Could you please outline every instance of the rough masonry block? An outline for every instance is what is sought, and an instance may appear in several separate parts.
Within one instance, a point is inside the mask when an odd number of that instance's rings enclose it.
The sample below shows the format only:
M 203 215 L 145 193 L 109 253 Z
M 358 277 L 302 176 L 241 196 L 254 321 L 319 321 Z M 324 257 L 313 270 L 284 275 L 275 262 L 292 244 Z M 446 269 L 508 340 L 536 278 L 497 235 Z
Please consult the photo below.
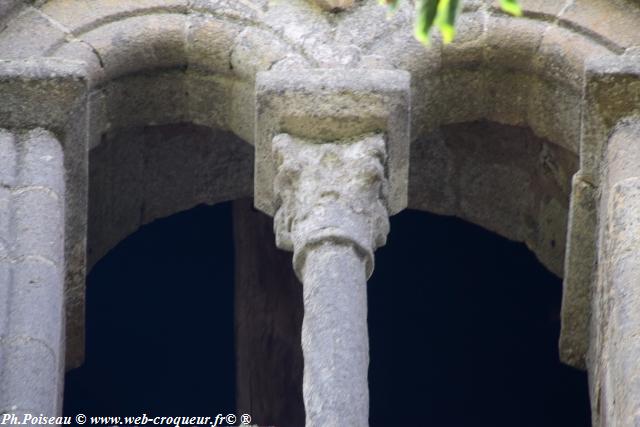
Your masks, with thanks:
M 85 103 L 85 97 L 87 81 L 85 76 L 84 63 L 49 58 L 45 59 L 32 59 L 9 61 L 0 59 L 0 126 L 8 128 L 28 128 L 43 127 L 57 132 L 66 129 L 72 112 Z

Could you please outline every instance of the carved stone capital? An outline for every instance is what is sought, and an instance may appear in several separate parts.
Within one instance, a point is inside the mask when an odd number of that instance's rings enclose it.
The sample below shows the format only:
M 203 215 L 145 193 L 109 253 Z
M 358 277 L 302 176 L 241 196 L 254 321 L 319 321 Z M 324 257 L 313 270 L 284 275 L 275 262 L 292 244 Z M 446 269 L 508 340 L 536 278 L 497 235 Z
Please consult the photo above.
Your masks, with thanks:
M 273 217 L 279 206 L 274 190 L 274 183 L 278 168 L 274 156 L 273 144 L 278 134 L 287 134 L 319 143 L 345 143 L 358 135 L 383 134 L 386 141 L 385 158 L 385 170 L 389 190 L 385 201 L 390 216 L 399 212 L 407 206 L 409 153 L 410 76 L 407 72 L 396 70 L 353 70 L 319 69 L 281 72 L 271 71 L 258 73 L 256 81 L 256 112 L 255 207 Z M 316 148 L 321 151 L 330 148 L 319 148 L 317 143 Z
M 326 241 L 350 244 L 365 260 L 367 278 L 372 274 L 375 249 L 385 244 L 389 228 L 387 204 L 388 182 L 385 174 L 386 156 L 385 137 L 381 134 L 368 134 L 355 138 L 326 143 L 320 143 L 307 139 L 296 138 L 286 134 L 279 134 L 274 139 L 272 147 L 277 170 L 274 185 L 274 191 L 278 208 L 274 218 L 277 247 L 294 252 L 294 268 L 300 278 L 308 250 Z

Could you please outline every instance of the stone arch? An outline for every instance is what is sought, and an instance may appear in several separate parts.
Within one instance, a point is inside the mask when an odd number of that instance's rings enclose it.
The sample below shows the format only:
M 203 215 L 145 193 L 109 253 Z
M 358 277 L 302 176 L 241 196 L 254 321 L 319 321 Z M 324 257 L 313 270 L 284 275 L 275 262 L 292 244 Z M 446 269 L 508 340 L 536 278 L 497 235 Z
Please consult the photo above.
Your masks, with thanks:
M 615 32 L 612 28 L 595 29 L 584 19 L 589 15 L 592 4 L 573 5 L 569 3 L 549 5 L 524 2 L 525 17 L 516 19 L 501 14 L 498 9 L 475 2 L 470 5 L 460 18 L 458 35 L 454 44 L 442 46 L 436 37 L 433 48 L 425 51 L 399 30 L 387 39 L 381 39 L 372 47 L 372 51 L 385 56 L 395 67 L 408 69 L 412 74 L 412 173 L 410 183 L 413 189 L 410 206 L 429 211 L 459 216 L 514 240 L 525 241 L 547 267 L 559 275 L 563 275 L 564 237 L 552 237 L 545 243 L 533 241 L 522 228 L 541 228 L 541 235 L 556 236 L 564 235 L 569 203 L 571 176 L 577 171 L 580 157 L 580 136 L 585 63 L 594 58 L 615 58 L 640 44 L 640 38 L 626 33 Z M 479 197 L 471 215 L 450 204 L 456 200 L 439 203 L 437 193 L 443 194 L 451 190 L 440 188 L 419 195 L 418 187 L 431 187 L 427 180 L 434 179 L 446 186 L 452 178 L 450 153 L 441 147 L 442 133 L 436 129 L 479 121 L 487 121 L 509 127 L 529 128 L 535 137 L 545 139 L 541 146 L 547 159 L 541 162 L 538 168 L 559 167 L 549 164 L 555 153 L 566 160 L 565 165 L 552 172 L 560 179 L 563 196 L 559 199 L 540 193 L 552 203 L 538 212 L 531 212 L 524 225 L 524 217 L 511 219 L 504 217 L 497 224 L 486 201 Z M 633 16 L 622 17 L 620 8 L 615 5 L 606 5 L 607 11 L 628 26 L 635 22 Z M 514 141 L 514 146 L 502 146 L 515 155 L 525 154 L 526 147 L 518 154 L 515 147 L 520 141 Z M 501 169 L 503 174 L 518 173 L 517 169 Z M 491 150 L 492 141 L 486 140 L 487 149 Z M 483 215 L 475 210 L 483 210 L 482 203 L 487 210 Z M 487 170 L 501 166 L 487 164 Z M 552 241 L 560 246 L 549 248 Z
M 208 178 L 218 175 L 220 193 L 193 194 L 190 200 L 171 199 L 160 211 L 149 210 L 148 200 L 132 200 L 124 193 L 113 187 L 101 192 L 89 187 L 89 266 L 118 241 L 144 223 L 201 203 L 213 203 L 251 195 L 252 152 L 249 144 L 253 142 L 253 79 L 257 71 L 270 68 L 277 62 L 292 56 L 293 46 L 270 28 L 259 23 L 260 10 L 249 2 L 230 2 L 222 7 L 218 3 L 176 1 L 80 2 L 50 1 L 38 7 L 23 7 L 0 34 L 0 47 L 4 58 L 19 61 L 40 57 L 81 64 L 87 84 L 88 140 L 90 181 L 96 183 L 109 172 L 99 172 L 99 168 L 111 166 L 133 174 L 132 166 L 151 151 L 130 150 L 131 157 L 119 159 L 115 145 L 126 146 L 126 141 L 101 149 L 102 141 L 115 141 L 124 135 L 138 135 L 150 126 L 170 126 L 183 131 L 183 137 L 173 136 L 188 145 L 188 135 L 197 140 L 207 133 L 217 145 L 208 154 L 218 153 L 219 157 L 202 159 L 213 170 Z M 67 369 L 77 366 L 82 361 L 84 328 L 83 287 L 78 286 L 66 296 L 75 303 L 68 304 Z M 176 147 L 166 147 L 165 153 L 154 150 L 156 161 Z M 229 171 L 237 167 L 240 177 Z M 164 161 L 175 166 L 167 156 Z M 154 196 L 162 198 L 158 190 Z M 115 208 L 119 213 L 112 217 Z
M 254 143 L 255 119 L 254 79 L 258 71 L 275 70 L 286 77 L 299 71 L 305 88 L 304 68 L 338 68 L 337 77 L 346 69 L 408 70 L 412 76 L 412 125 L 414 182 L 430 178 L 429 172 L 443 181 L 458 169 L 446 167 L 454 155 L 446 137 L 485 127 L 480 133 L 501 139 L 516 134 L 522 143 L 515 153 L 525 160 L 528 147 L 536 146 L 537 177 L 547 167 L 550 181 L 563 182 L 579 167 L 571 186 L 572 208 L 566 208 L 566 185 L 541 208 L 524 215 L 507 216 L 496 222 L 482 197 L 471 203 L 471 211 L 419 199 L 420 191 L 413 192 L 414 207 L 462 216 L 513 239 L 524 240 L 553 271 L 562 273 L 561 249 L 549 250 L 550 237 L 538 240 L 521 230 L 541 228 L 543 237 L 563 234 L 562 223 L 569 209 L 571 215 L 565 265 L 566 316 L 562 326 L 569 331 L 563 356 L 568 363 L 584 367 L 587 338 L 587 322 L 597 245 L 596 233 L 603 147 L 620 118 L 638 116 L 638 67 L 640 10 L 632 0 L 567 0 L 559 3 L 524 0 L 525 18 L 513 19 L 502 14 L 490 0 L 468 0 L 456 43 L 442 47 L 437 40 L 427 51 L 411 37 L 412 9 L 408 1 L 388 22 L 374 0 L 359 3 L 339 14 L 325 14 L 307 0 L 294 0 L 272 4 L 264 0 L 153 0 L 112 2 L 105 0 L 56 0 L 27 3 L 10 0 L 0 10 L 9 14 L 0 17 L 0 95 L 7 101 L 0 104 L 0 125 L 8 130 L 46 129 L 56 134 L 65 149 L 64 169 L 67 174 L 67 210 L 65 244 L 68 305 L 72 321 L 66 324 L 71 349 L 80 340 L 84 260 L 87 170 L 86 152 L 104 148 L 111 135 L 130 135 L 148 126 L 182 126 L 226 132 L 250 144 Z M 509 175 L 509 168 L 498 167 L 490 158 L 479 179 L 485 189 Z M 509 126 L 529 128 L 533 134 L 523 134 Z M 546 187 L 534 197 L 545 199 L 550 193 Z M 465 197 L 471 195 L 472 185 L 467 185 Z M 468 124 L 483 121 L 499 125 Z
M 89 218 L 88 223 L 88 270 L 92 267 L 103 255 L 123 239 L 143 225 L 161 217 L 166 217 L 202 204 L 213 204 L 251 196 L 253 183 L 253 153 L 251 147 L 230 133 L 187 123 L 126 129 L 105 135 L 104 141 L 90 152 Z
M 434 213 L 456 216 L 513 240 L 524 242 L 549 270 L 562 277 L 572 175 L 578 170 L 578 160 L 574 153 L 535 135 L 529 128 L 505 125 L 488 121 L 477 121 L 442 126 L 439 131 L 420 137 L 412 146 L 409 198 L 409 207 Z
M 228 2 L 223 5 L 204 1 L 191 4 L 183 0 L 109 2 L 74 0 L 72 5 L 64 1 L 50 1 L 38 8 L 25 7 L 0 35 L 0 49 L 6 59 L 18 60 L 36 57 L 49 57 L 82 62 L 89 82 L 89 101 L 91 121 L 90 147 L 98 146 L 102 132 L 118 128 L 181 122 L 189 122 L 232 131 L 249 142 L 253 143 L 253 79 L 256 73 L 294 55 L 295 46 L 272 29 L 259 23 L 260 9 L 250 2 Z M 296 60 L 305 61 L 300 55 L 296 55 Z

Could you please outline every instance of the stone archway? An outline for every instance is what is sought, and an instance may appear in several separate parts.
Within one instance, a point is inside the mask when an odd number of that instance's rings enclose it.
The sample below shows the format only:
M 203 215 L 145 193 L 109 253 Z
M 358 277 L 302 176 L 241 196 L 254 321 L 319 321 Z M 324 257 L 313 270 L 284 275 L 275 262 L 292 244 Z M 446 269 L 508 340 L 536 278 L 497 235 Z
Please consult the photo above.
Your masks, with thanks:
M 390 21 L 375 1 L 326 3 L 332 11 L 324 11 L 305 0 L 271 3 L 260 0 L 187 2 L 180 0 L 121 1 L 53 0 L 33 3 L 11 1 L 0 8 L 0 121 L 3 156 L 2 196 L 10 220 L 2 224 L 4 289 L 17 302 L 17 276 L 28 275 L 27 283 L 50 282 L 49 290 L 62 298 L 50 299 L 49 311 L 30 313 L 24 300 L 3 310 L 5 372 L 32 372 L 25 358 L 49 367 L 31 378 L 38 392 L 25 391 L 14 375 L 4 374 L 2 407 L 54 413 L 60 407 L 61 371 L 82 361 L 89 171 L 88 151 L 99 147 L 104 136 L 134 128 L 185 123 L 227 131 L 256 146 L 255 206 L 276 217 L 278 245 L 293 251 L 295 269 L 316 291 L 323 275 L 332 269 L 343 286 L 349 280 L 363 284 L 373 269 L 373 250 L 383 244 L 388 229 L 387 216 L 406 208 L 408 197 L 409 142 L 422 144 L 441 127 L 484 120 L 532 129 L 535 134 L 577 156 L 579 168 L 572 181 L 568 233 L 565 249 L 562 357 L 566 362 L 589 370 L 594 423 L 637 423 L 637 385 L 629 380 L 638 374 L 637 318 L 627 302 L 638 276 L 626 254 L 638 252 L 637 243 L 626 231 L 636 229 L 636 167 L 618 159 L 636 157 L 625 149 L 637 139 L 640 12 L 635 1 L 524 2 L 525 17 L 516 20 L 504 15 L 489 1 L 470 1 L 462 13 L 457 43 L 425 49 L 410 37 L 412 10 L 408 1 Z M 366 423 L 366 344 L 363 286 L 358 287 L 357 304 L 340 308 L 348 315 L 357 312 L 357 322 L 335 323 L 335 331 L 358 325 L 347 350 L 338 353 L 355 380 L 340 383 L 340 393 L 317 393 L 328 381 L 316 374 L 306 395 L 310 423 L 327 424 L 324 415 L 332 413 L 354 425 Z M 550 250 L 566 211 L 550 200 L 537 218 L 526 218 L 544 236 L 539 241 L 515 228 L 512 238 L 525 241 L 550 263 L 558 263 L 560 249 Z M 51 156 L 53 176 L 65 176 L 64 195 L 55 179 L 41 184 L 24 147 L 51 148 L 51 141 L 63 158 Z M 26 194 L 58 198 L 59 204 L 23 214 Z M 489 193 L 483 210 L 453 212 L 493 227 Z M 489 183 L 505 170 L 491 163 L 476 175 Z M 310 346 L 306 366 L 323 366 L 323 349 Z M 321 325 L 329 319 L 313 303 L 308 310 Z M 34 275 L 26 260 L 56 273 Z M 321 206 L 330 214 L 310 219 L 311 206 Z M 323 169 L 309 153 L 314 151 L 334 167 Z M 560 151 L 543 144 L 545 163 Z M 59 259 L 49 255 L 50 244 L 64 247 Z M 325 397 L 340 410 L 323 412 Z M 310 329 L 310 337 L 318 339 L 325 328 Z M 52 321 L 54 332 L 47 327 L 25 328 L 26 324 L 47 325 Z M 53 218 L 65 217 L 62 234 Z M 348 178 L 331 188 L 332 177 Z M 323 294 L 325 306 L 338 302 Z M 304 270 L 307 259 L 317 269 Z M 58 313 L 66 309 L 66 325 Z M 16 313 L 29 315 L 26 323 Z M 357 354 L 358 364 L 347 362 Z

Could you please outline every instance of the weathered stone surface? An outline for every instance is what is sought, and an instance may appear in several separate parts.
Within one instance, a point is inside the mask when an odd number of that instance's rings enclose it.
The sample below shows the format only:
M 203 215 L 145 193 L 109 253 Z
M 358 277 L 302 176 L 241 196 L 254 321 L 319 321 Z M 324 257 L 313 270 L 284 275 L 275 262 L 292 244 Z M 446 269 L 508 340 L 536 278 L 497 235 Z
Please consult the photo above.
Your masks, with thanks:
M 237 74 L 246 79 L 253 79 L 258 72 L 268 70 L 279 60 L 283 59 L 288 54 L 288 49 L 286 45 L 276 38 L 269 32 L 258 28 L 248 27 L 243 30 L 238 36 L 234 47 L 230 57 L 231 66 Z M 265 55 L 256 55 L 255 53 L 260 51 L 266 53 Z
M 587 62 L 585 72 L 584 104 L 583 106 L 581 156 L 581 170 L 595 183 L 600 177 L 600 170 L 603 147 L 611 130 L 624 118 L 640 114 L 640 62 L 633 56 L 593 58 Z
M 411 148 L 411 168 L 409 192 L 409 207 L 447 215 L 455 215 L 478 224 L 513 240 L 524 241 L 546 267 L 558 275 L 562 276 L 571 177 L 578 168 L 577 156 L 564 149 L 537 137 L 527 129 L 484 122 L 446 126 L 436 133 L 413 142 Z
M 179 70 L 170 70 L 155 75 L 141 74 L 136 74 L 119 79 L 105 88 L 103 101 L 106 115 L 104 124 L 108 127 L 102 130 L 103 133 L 111 128 L 117 129 L 142 126 L 146 124 L 157 125 L 189 121 L 189 98 L 188 87 L 185 74 Z
M 484 45 L 485 53 L 485 59 L 491 67 L 501 66 L 511 70 L 529 71 L 542 38 L 549 23 L 542 21 L 523 19 L 515 20 L 505 16 L 496 16 L 488 20 L 487 25 L 486 41 Z
M 199 13 L 206 12 L 235 21 L 249 23 L 254 23 L 258 21 L 264 10 L 267 6 L 267 0 L 190 0 L 189 4 L 192 10 Z
M 6 0 L 0 4 L 0 32 L 5 28 L 6 24 L 13 16 L 23 4 L 23 0 Z
M 596 218 L 593 212 L 596 207 L 596 191 L 594 185 L 583 178 L 580 172 L 574 176 L 569 213 L 566 254 L 564 272 L 561 332 L 559 341 L 560 357 L 563 362 L 582 369 L 586 369 L 586 358 L 589 342 L 589 329 L 590 307 L 592 295 L 592 279 L 596 263 L 595 244 L 597 237 Z
M 536 94 L 536 96 L 528 96 L 525 100 L 527 108 L 527 122 L 534 130 L 537 135 L 547 139 L 574 153 L 579 152 L 580 136 L 580 118 L 582 111 L 580 102 L 581 92 L 565 85 L 549 80 L 538 80 L 531 83 L 529 94 Z
M 637 143 L 640 139 L 640 123 L 636 120 L 620 124 L 609 140 L 605 157 L 608 166 L 603 173 L 603 181 L 600 217 L 600 244 L 598 248 L 598 280 L 593 294 L 589 359 L 590 382 L 592 395 L 599 396 L 601 406 L 593 409 L 594 425 L 637 425 L 640 402 L 637 398 L 640 392 L 640 323 L 640 293 L 637 286 L 640 281 L 640 205 L 640 169 L 637 162 L 640 156 Z
M 99 56 L 107 79 L 112 79 L 125 75 L 158 68 L 162 69 L 183 67 L 187 62 L 185 33 L 187 20 L 186 16 L 182 14 L 168 14 L 163 14 L 126 18 L 97 28 L 83 35 L 82 40 L 89 44 Z
M 640 35 L 637 30 L 637 24 L 640 19 L 640 9 L 636 7 L 631 7 L 627 1 L 623 0 L 575 0 L 569 4 L 560 16 L 564 20 L 572 22 L 597 34 L 608 44 L 621 51 L 627 48 L 640 45 Z
M 386 150 L 384 136 L 379 134 L 366 135 L 333 143 L 296 138 L 280 133 L 273 140 L 273 150 L 277 171 L 274 183 L 274 192 L 279 203 L 274 222 L 277 247 L 294 251 L 293 267 L 303 286 L 305 312 L 302 328 L 302 345 L 304 356 L 303 392 L 307 426 L 324 426 L 345 423 L 356 426 L 368 426 L 369 405 L 367 376 L 369 360 L 367 322 L 366 281 L 373 271 L 373 251 L 384 244 L 389 230 L 387 203 Z
M 66 35 L 63 29 L 56 25 L 45 17 L 37 9 L 30 8 L 21 13 L 19 19 L 15 19 L 8 23 L 7 27 L 2 33 L 4 37 L 0 37 L 0 59 L 18 59 L 44 56 L 52 45 L 63 41 Z M 37 34 L 40 35 L 35 39 L 30 35 Z
M 584 73 L 585 63 L 592 58 L 600 58 L 610 57 L 615 54 L 606 47 L 565 28 L 558 26 L 551 26 L 545 31 L 538 48 L 538 52 L 533 61 L 534 68 L 548 79 L 567 84 L 577 91 L 582 89 L 581 84 Z
M 64 370 L 64 330 L 65 238 L 64 214 L 65 206 L 64 159 L 60 143 L 52 134 L 40 128 L 23 134 L 14 134 L 0 130 L 0 169 L 4 170 L 0 195 L 0 202 L 8 214 L 0 223 L 0 240 L 2 247 L 0 254 L 0 294 L 3 298 L 0 307 L 0 406 L 2 413 L 23 409 L 53 415 L 59 414 Z
M 282 133 L 326 142 L 369 133 L 387 133 L 390 214 L 405 208 L 408 185 L 412 207 L 460 216 L 529 245 L 547 267 L 562 275 L 567 211 L 570 219 L 566 261 L 561 355 L 566 362 L 583 368 L 588 334 L 593 349 L 589 360 L 595 416 L 627 426 L 637 422 L 635 364 L 633 290 L 625 286 L 635 280 L 635 259 L 618 254 L 612 248 L 635 250 L 633 208 L 618 208 L 608 217 L 610 199 L 623 206 L 635 206 L 636 185 L 614 176 L 622 166 L 603 155 L 615 127 L 640 114 L 640 74 L 638 67 L 640 2 L 625 0 L 520 0 L 526 16 L 517 19 L 499 11 L 497 0 L 466 0 L 455 43 L 443 46 L 437 33 L 428 48 L 418 43 L 411 33 L 414 2 L 404 1 L 392 17 L 373 0 L 294 0 L 271 2 L 264 0 L 54 0 L 34 2 L 7 0 L 0 3 L 0 126 L 22 135 L 22 130 L 40 127 L 51 130 L 61 142 L 66 179 L 52 177 L 51 163 L 38 163 L 47 153 L 17 150 L 12 135 L 0 133 L 0 234 L 19 224 L 23 233 L 19 243 L 0 239 L 0 259 L 32 253 L 53 265 L 64 258 L 69 366 L 77 366 L 82 356 L 88 146 L 96 163 L 92 180 L 92 262 L 141 223 L 201 203 L 251 195 L 251 146 L 227 144 L 226 138 L 256 143 L 256 205 L 272 215 L 278 203 L 272 192 L 276 170 L 271 148 L 274 135 Z M 65 250 L 59 248 L 60 235 L 32 219 L 61 206 L 65 213 L 48 218 L 65 236 Z M 542 141 L 509 127 L 491 130 L 465 123 L 479 120 L 530 128 Z M 338 244 L 330 255 L 319 254 L 319 272 L 337 252 L 350 259 Z M 33 288 L 19 295 L 39 305 L 43 297 Z M 596 234 L 595 224 L 608 224 L 618 235 Z M 32 329 L 44 341 L 54 340 L 52 332 L 36 326 Z M 410 186 L 407 182 L 409 139 L 417 141 L 411 153 Z M 193 130 L 193 124 L 232 132 L 223 138 L 217 131 Z M 579 157 L 580 169 L 570 190 L 568 184 Z M 618 153 L 631 164 L 636 158 L 620 147 Z M 616 286 L 603 292 L 605 274 Z M 34 311 L 15 311 L 16 316 L 27 316 Z M 122 147 L 108 147 L 116 139 Z
M 384 136 L 377 134 L 365 135 L 348 140 L 322 142 L 293 138 L 285 133 L 274 137 L 273 149 L 277 172 L 274 182 L 274 191 L 280 203 L 274 219 L 277 247 L 294 252 L 293 267 L 301 279 L 307 252 L 324 240 L 350 242 L 366 260 L 367 278 L 373 273 L 373 251 L 384 244 L 389 230 L 387 205 L 388 185 L 385 169 L 387 160 Z
M 194 14 L 189 16 L 187 34 L 187 59 L 190 68 L 206 70 L 210 72 L 225 74 L 230 74 L 232 69 L 231 57 L 231 53 L 235 45 L 235 41 L 238 35 L 242 31 L 242 27 L 225 21 L 221 19 L 212 18 L 206 15 Z
M 77 37 L 108 22 L 135 16 L 163 13 L 186 13 L 188 0 L 120 0 L 115 2 L 107 0 L 59 0 L 57 1 L 45 1 L 40 10 Z
M 203 203 L 210 204 L 250 196 L 253 188 L 252 166 L 253 162 L 252 147 L 230 134 L 192 125 L 162 126 L 106 134 L 104 142 L 90 152 L 89 223 L 88 242 L 89 266 L 93 265 L 110 249 L 122 239 L 142 225 L 160 217 L 167 216 Z M 186 189 L 181 183 L 189 183 Z
M 352 245 L 332 243 L 327 240 L 308 253 L 302 276 L 305 311 L 302 329 L 302 345 L 305 361 L 304 368 L 303 393 L 305 397 L 306 425 L 310 427 L 348 425 L 357 427 L 368 426 L 369 403 L 368 382 L 369 349 L 367 323 L 366 279 L 364 260 Z
M 350 8 L 354 5 L 354 0 L 314 0 L 316 4 L 317 4 L 325 10 L 334 11 L 344 10 Z
M 54 350 L 45 346 L 41 342 L 25 337 L 4 338 L 0 343 L 0 351 L 3 357 L 2 376 L 0 384 L 0 405 L 3 413 L 26 412 L 40 413 L 54 415 L 60 412 L 62 408 L 56 407 L 58 393 L 62 391 L 58 386 L 58 362 L 53 354 Z
M 256 165 L 256 207 L 273 216 L 275 211 L 272 185 L 276 171 L 271 149 L 272 141 L 276 134 L 287 133 L 306 138 L 328 141 L 351 137 L 367 133 L 385 131 L 389 141 L 388 145 L 389 191 L 388 207 L 391 214 L 398 212 L 406 206 L 406 190 L 408 170 L 409 138 L 409 76 L 406 72 L 381 70 L 355 70 L 346 75 L 339 70 L 318 70 L 293 73 L 272 72 L 259 74 L 257 82 L 256 155 L 259 160 Z
M 42 126 L 56 130 L 63 130 L 69 123 L 74 110 L 81 109 L 86 91 L 86 78 L 82 63 L 53 59 L 33 59 L 21 61 L 3 61 L 0 54 L 0 97 L 3 101 L 0 105 L 0 125 L 8 127 L 27 128 Z

